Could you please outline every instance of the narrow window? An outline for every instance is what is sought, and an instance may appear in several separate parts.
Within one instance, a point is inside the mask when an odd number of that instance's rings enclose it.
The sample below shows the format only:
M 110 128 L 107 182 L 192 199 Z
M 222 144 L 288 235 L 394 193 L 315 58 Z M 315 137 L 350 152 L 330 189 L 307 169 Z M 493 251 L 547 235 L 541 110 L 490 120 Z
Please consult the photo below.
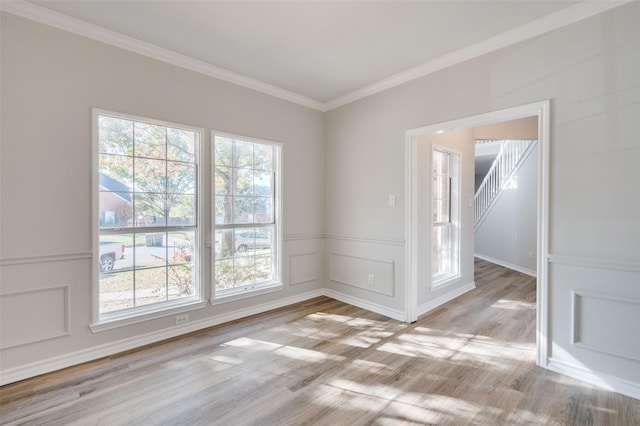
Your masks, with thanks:
M 434 148 L 432 152 L 433 165 L 432 186 L 432 278 L 433 285 L 439 285 L 459 275 L 459 190 L 459 154 L 449 152 L 439 148 Z
M 94 110 L 94 134 L 97 170 L 97 177 L 94 189 L 97 193 L 97 249 L 94 254 L 98 272 L 98 322 L 115 318 L 119 319 L 165 309 L 191 301 L 200 301 L 200 291 L 197 269 L 200 254 L 199 245 L 198 189 L 197 168 L 201 132 L 193 128 L 120 114 Z
M 279 190 L 281 147 L 277 144 L 228 135 L 214 134 L 213 164 L 214 188 L 215 193 L 213 210 L 214 236 L 214 298 L 218 299 L 274 287 L 280 285 L 279 271 L 281 236 L 281 229 L 279 220 L 281 197 Z

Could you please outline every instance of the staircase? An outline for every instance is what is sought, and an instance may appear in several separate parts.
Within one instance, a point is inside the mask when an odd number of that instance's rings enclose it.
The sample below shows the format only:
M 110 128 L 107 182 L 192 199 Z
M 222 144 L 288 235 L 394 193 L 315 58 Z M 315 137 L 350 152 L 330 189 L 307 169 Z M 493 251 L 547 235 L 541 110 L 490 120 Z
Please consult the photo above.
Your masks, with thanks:
M 474 196 L 475 205 L 474 228 L 476 229 L 484 219 L 502 191 L 507 187 L 520 166 L 523 160 L 534 146 L 537 140 L 477 140 L 476 143 L 500 143 L 500 149 L 494 161 Z

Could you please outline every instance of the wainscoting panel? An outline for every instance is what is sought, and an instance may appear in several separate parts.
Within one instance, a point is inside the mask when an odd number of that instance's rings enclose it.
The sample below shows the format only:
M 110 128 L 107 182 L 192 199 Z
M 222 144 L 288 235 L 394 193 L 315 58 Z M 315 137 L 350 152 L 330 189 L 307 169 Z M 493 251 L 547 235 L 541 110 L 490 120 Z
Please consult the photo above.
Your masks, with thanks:
M 394 296 L 395 282 L 395 262 L 332 252 L 330 254 L 330 280 L 351 286 L 361 288 L 390 296 Z
M 637 329 L 640 316 L 640 264 L 626 262 L 563 256 L 549 256 L 549 313 L 548 368 L 553 370 L 636 398 L 640 397 L 640 334 Z
M 624 299 L 615 298 L 600 294 L 592 294 L 574 290 L 573 305 L 573 343 L 584 348 L 640 362 L 640 345 L 637 339 L 629 336 L 637 336 L 640 317 L 640 300 Z M 613 334 L 611 330 L 617 331 Z
M 0 295 L 0 328 L 2 336 L 2 349 L 38 342 L 69 335 L 69 286 L 59 286 L 9 293 Z
M 308 253 L 291 253 L 289 257 L 289 265 L 290 269 L 289 273 L 290 285 L 300 284 L 317 280 L 317 272 L 316 267 L 317 261 L 315 252 L 310 252 Z

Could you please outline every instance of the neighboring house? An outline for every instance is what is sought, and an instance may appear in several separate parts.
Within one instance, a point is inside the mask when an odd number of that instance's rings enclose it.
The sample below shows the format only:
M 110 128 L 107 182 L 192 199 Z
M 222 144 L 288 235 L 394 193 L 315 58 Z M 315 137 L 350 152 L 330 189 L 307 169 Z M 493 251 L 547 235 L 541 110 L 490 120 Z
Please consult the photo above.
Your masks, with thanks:
M 131 189 L 126 185 L 110 177 L 103 173 L 99 173 L 100 198 L 99 201 L 103 209 L 100 213 L 100 217 L 99 222 L 100 226 L 108 226 L 122 224 L 124 227 L 131 218 L 132 209 Z

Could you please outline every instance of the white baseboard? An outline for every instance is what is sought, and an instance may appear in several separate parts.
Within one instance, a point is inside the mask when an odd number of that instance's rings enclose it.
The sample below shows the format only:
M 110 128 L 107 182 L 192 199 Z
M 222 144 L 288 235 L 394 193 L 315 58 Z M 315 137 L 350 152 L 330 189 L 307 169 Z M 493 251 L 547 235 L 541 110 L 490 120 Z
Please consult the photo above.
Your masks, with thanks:
M 168 339 L 217 325 L 304 301 L 323 295 L 323 290 L 319 289 L 283 299 L 219 315 L 173 327 L 125 339 L 70 353 L 5 370 L 0 373 L 0 385 L 4 385 L 94 360 Z
M 433 300 L 421 305 L 417 306 L 417 315 L 419 316 L 424 314 L 464 294 L 476 288 L 475 282 L 471 282 L 461 287 L 459 287 Z
M 502 260 L 497 259 L 487 256 L 481 254 L 475 253 L 474 256 L 480 259 L 502 266 L 509 269 L 514 270 L 533 277 L 537 277 L 537 271 L 526 268 L 506 262 Z
M 407 319 L 404 311 L 396 310 L 361 299 L 332 290 L 324 288 L 322 293 L 326 296 L 345 303 L 373 312 L 404 322 Z
M 611 376 L 607 374 L 594 371 L 588 370 L 583 367 L 552 358 L 548 358 L 546 368 L 557 373 L 562 374 L 607 390 L 622 394 L 636 399 L 640 399 L 640 384 L 636 383 L 617 377 Z

